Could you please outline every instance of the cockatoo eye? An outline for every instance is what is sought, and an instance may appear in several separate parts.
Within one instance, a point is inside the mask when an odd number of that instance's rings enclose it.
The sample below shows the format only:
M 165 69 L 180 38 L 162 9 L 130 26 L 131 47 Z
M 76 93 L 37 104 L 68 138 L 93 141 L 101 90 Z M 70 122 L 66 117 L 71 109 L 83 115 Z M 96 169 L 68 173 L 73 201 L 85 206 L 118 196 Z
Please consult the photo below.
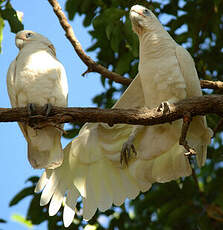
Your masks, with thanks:
M 30 33 L 26 33 L 26 37 L 27 39 L 31 37 L 33 34 L 29 32 Z
M 148 9 L 144 9 L 143 11 L 143 15 L 144 14 L 148 16 L 150 16 L 150 13 Z

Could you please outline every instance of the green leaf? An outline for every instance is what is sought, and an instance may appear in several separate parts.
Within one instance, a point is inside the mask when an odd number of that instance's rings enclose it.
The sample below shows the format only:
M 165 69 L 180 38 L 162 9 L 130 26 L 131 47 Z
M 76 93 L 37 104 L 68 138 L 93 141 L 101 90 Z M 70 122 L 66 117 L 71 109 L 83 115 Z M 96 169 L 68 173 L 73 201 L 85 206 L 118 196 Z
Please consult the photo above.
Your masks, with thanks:
M 117 27 L 113 30 L 110 42 L 112 50 L 115 52 L 118 52 L 119 50 L 120 43 L 123 41 L 121 28 L 120 24 L 115 26 Z
M 1 45 L 3 37 L 3 31 L 4 25 L 4 21 L 2 17 L 0 17 L 0 52 L 1 54 L 2 46 Z
M 130 64 L 131 66 L 131 61 L 133 60 L 133 56 L 129 53 L 125 52 L 127 53 L 124 53 L 119 57 L 115 71 L 118 73 L 122 75 L 127 72 L 129 72 Z
M 47 219 L 48 217 L 49 219 L 48 213 L 46 208 L 42 206 L 40 206 L 40 194 L 35 194 L 32 200 L 31 201 L 30 205 L 28 209 L 27 216 L 26 218 L 29 220 L 31 220 L 34 225 L 37 225 L 41 223 Z
M 128 18 L 127 17 L 125 24 L 124 23 L 124 28 L 123 30 L 126 41 L 126 45 L 127 47 L 132 53 L 135 58 L 138 58 L 139 54 L 139 44 L 137 35 L 134 33 L 133 33 L 130 19 Z
M 29 178 L 25 181 L 28 182 L 30 182 L 34 185 L 36 185 L 37 181 L 38 183 L 39 177 L 35 176 Z
M 27 227 L 27 228 L 32 229 L 33 227 L 32 222 L 28 220 L 27 220 L 22 216 L 19 214 L 13 214 L 11 217 L 11 219 Z
M 0 218 L 0 223 L 7 223 L 5 220 Z
M 20 191 L 10 202 L 9 206 L 13 206 L 17 204 L 19 202 L 26 197 L 33 194 L 34 192 L 34 187 L 30 187 L 26 188 Z
M 7 20 L 10 26 L 11 30 L 11 32 L 16 33 L 19 31 L 23 30 L 24 28 L 23 24 L 21 22 L 18 17 L 16 12 L 12 7 L 10 3 L 8 2 L 6 5 L 5 9 L 3 10 L 1 10 L 1 15 L 4 20 Z
M 84 228 L 84 230 L 96 230 L 98 228 L 96 227 L 98 226 L 94 225 L 87 224 Z
M 109 41 L 111 36 L 111 35 L 114 28 L 113 24 L 108 24 L 105 29 L 106 35 L 108 39 Z

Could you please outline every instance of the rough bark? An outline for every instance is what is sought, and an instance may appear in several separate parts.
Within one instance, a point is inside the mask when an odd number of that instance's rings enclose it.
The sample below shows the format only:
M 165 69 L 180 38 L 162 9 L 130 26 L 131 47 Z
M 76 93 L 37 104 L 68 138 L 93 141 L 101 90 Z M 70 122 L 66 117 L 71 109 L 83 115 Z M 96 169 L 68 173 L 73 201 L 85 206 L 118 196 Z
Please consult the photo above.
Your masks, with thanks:
M 111 125 L 120 123 L 140 125 L 151 125 L 160 124 L 173 121 L 179 119 L 183 118 L 186 113 L 189 112 L 193 118 L 193 116 L 209 114 L 216 114 L 222 117 L 223 111 L 223 95 L 208 95 L 200 97 L 195 97 L 188 99 L 182 100 L 177 103 L 170 106 L 170 111 L 164 114 L 161 112 L 157 111 L 157 108 L 151 109 L 143 108 L 137 109 L 110 109 L 88 108 L 70 108 L 54 107 L 48 117 L 44 116 L 44 112 L 42 108 L 37 106 L 36 115 L 30 118 L 27 112 L 27 108 L 15 108 L 11 109 L 5 108 L 0 108 L 0 122 L 12 122 L 16 121 L 29 123 L 31 120 L 36 122 L 34 123 L 53 123 L 57 124 L 71 122 L 82 122 L 80 123 L 89 122 L 102 122 L 107 123 Z

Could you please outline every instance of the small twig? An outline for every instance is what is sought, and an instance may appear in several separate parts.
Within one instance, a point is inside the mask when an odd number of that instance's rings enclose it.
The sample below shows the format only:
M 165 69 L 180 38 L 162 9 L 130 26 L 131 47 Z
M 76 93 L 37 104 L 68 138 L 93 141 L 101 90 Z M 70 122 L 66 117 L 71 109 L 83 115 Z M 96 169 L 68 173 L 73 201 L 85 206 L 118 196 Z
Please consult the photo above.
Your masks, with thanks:
M 88 72 L 97 72 L 109 79 L 122 84 L 125 85 L 129 85 L 131 81 L 130 79 L 123 77 L 120 75 L 114 72 L 109 71 L 108 69 L 92 60 L 84 51 L 81 46 L 80 42 L 77 39 L 74 33 L 73 29 L 69 23 L 59 4 L 57 0 L 48 0 L 49 2 L 52 6 L 54 11 L 58 18 L 60 23 L 64 30 L 66 34 L 66 36 L 71 43 L 76 52 L 81 59 L 88 67 L 87 73 Z
M 208 217 L 209 217 L 219 222 L 223 222 L 223 212 L 221 208 L 216 205 L 210 204 L 212 205 L 207 205 L 206 210 Z
M 189 128 L 189 126 L 192 120 L 192 116 L 191 116 L 190 112 L 186 112 L 183 117 L 183 123 L 181 132 L 181 136 L 179 142 L 180 145 L 184 146 L 184 148 L 189 152 L 185 153 L 186 156 L 195 155 L 196 153 L 194 149 L 189 146 L 186 140 L 186 136 Z
M 214 89 L 223 90 L 223 82 L 221 81 L 214 81 L 204 80 L 200 80 L 200 82 L 201 88 L 205 89 L 203 88 Z

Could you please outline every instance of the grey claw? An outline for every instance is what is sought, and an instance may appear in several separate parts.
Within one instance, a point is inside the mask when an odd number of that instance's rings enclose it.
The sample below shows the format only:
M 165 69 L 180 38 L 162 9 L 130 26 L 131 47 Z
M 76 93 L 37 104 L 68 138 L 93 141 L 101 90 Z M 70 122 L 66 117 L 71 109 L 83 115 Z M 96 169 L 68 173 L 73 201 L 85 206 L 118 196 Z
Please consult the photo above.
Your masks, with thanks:
M 47 117 L 50 113 L 52 109 L 52 104 L 50 103 L 48 103 L 44 105 L 45 116 L 46 115 Z
M 31 103 L 28 103 L 27 106 L 27 111 L 29 115 L 29 116 L 33 116 L 35 114 L 36 108 L 35 104 Z
M 169 111 L 170 113 L 170 103 L 167 101 L 162 102 L 158 107 L 157 110 L 158 112 L 162 112 L 164 114 L 168 113 Z
M 131 149 L 136 157 L 137 153 L 133 144 L 131 143 L 126 142 L 126 143 L 123 144 L 121 152 L 120 161 L 121 165 L 122 165 L 124 160 L 125 165 L 128 166 L 128 163 L 131 157 Z
M 132 147 L 132 150 L 136 158 L 137 154 L 137 153 L 135 149 L 134 145 L 130 146 Z

